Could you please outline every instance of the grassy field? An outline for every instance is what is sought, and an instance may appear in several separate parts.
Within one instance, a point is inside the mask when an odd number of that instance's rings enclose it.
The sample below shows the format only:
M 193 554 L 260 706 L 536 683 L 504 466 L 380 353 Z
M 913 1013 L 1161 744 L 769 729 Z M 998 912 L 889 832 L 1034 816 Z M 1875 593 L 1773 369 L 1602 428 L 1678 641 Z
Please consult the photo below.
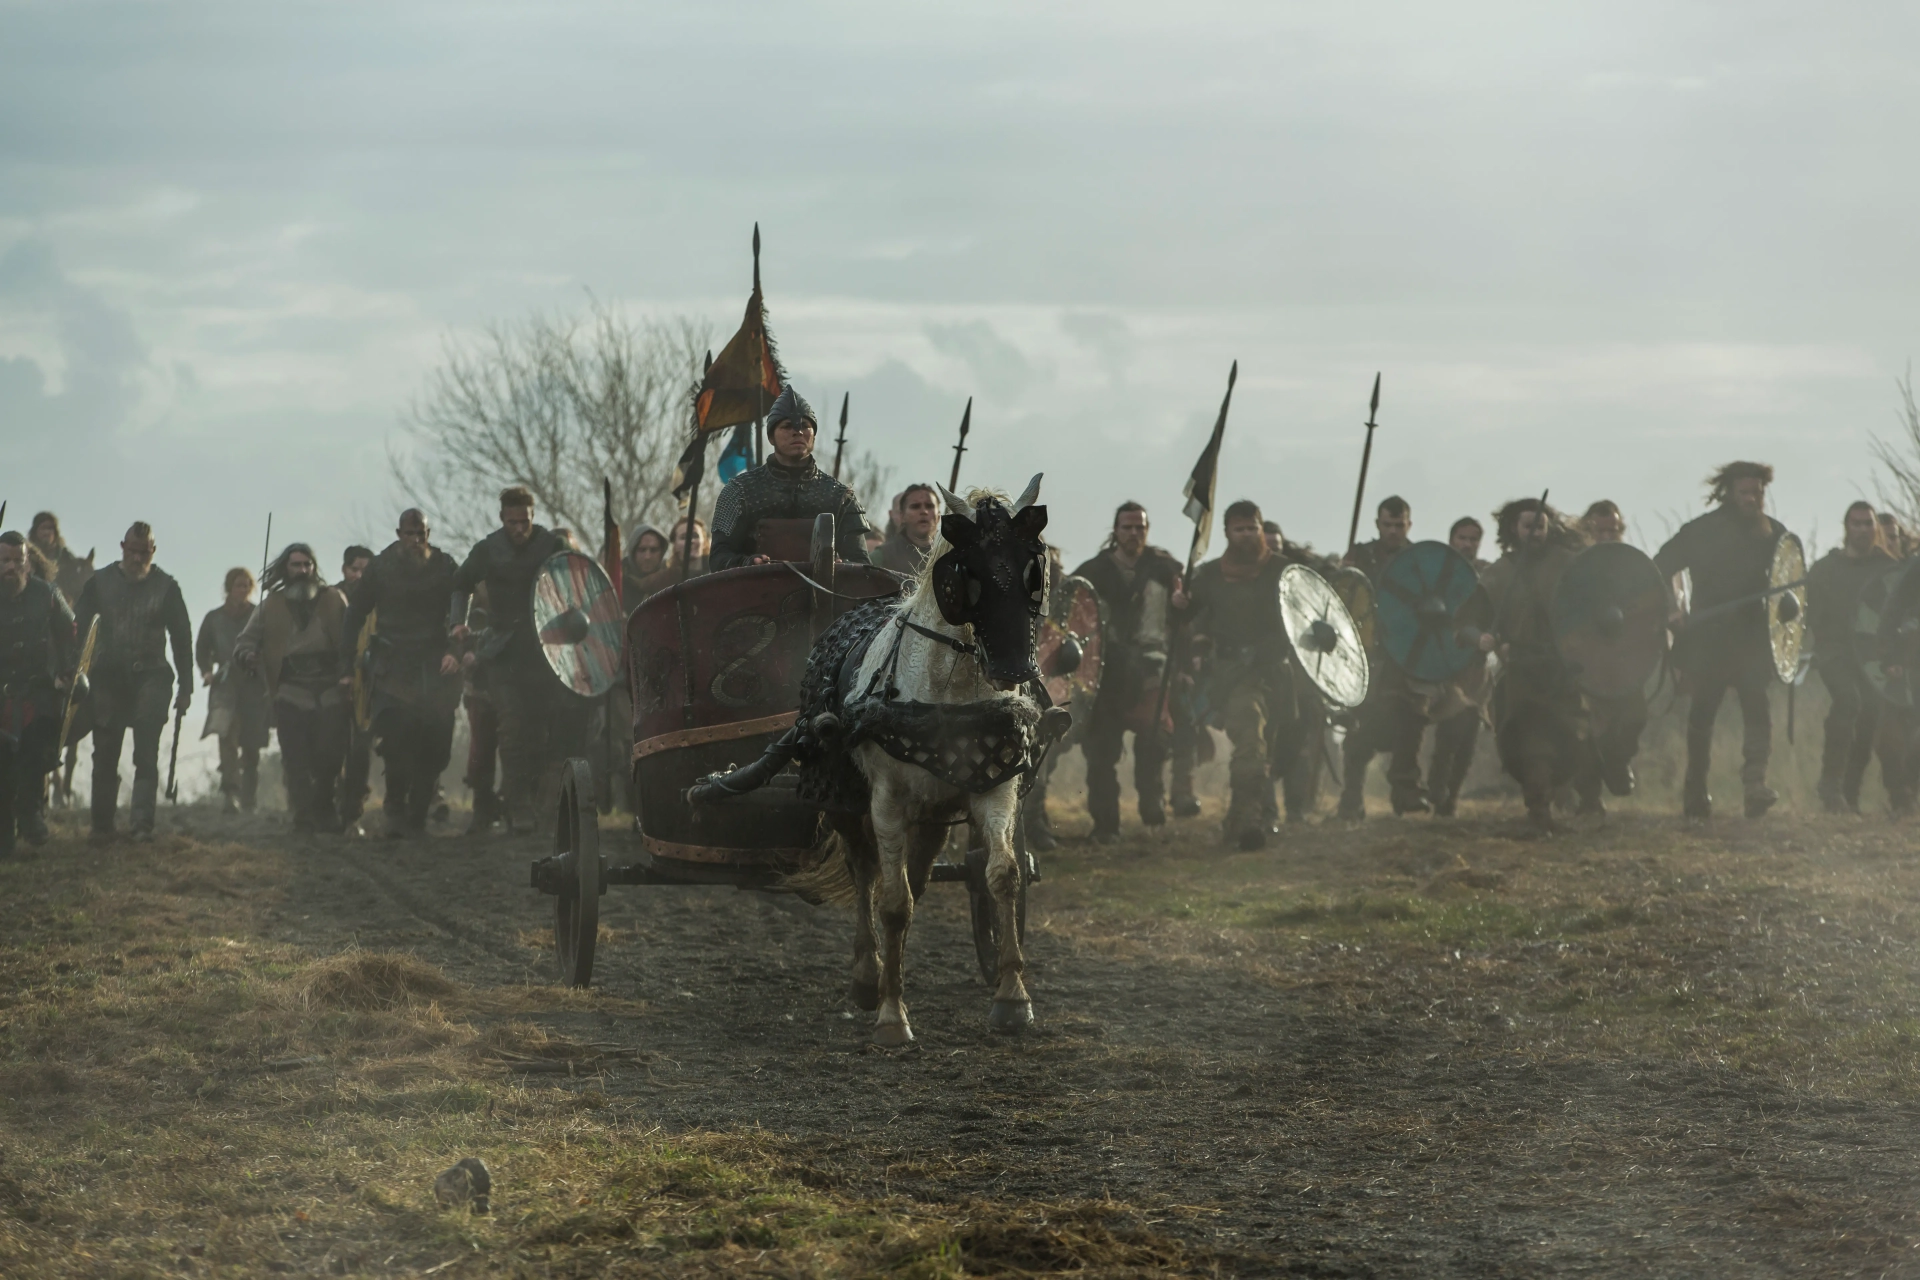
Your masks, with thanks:
M 311 847 L 172 834 L 151 845 L 95 849 L 69 837 L 0 866 L 0 1114 L 0 1275 L 17 1276 L 886 1274 L 917 1276 L 1286 1271 L 1277 1254 L 1215 1251 L 1169 1223 L 1168 1207 L 1063 1195 L 1058 1202 L 885 1194 L 822 1165 L 812 1147 L 770 1127 L 664 1129 L 633 1084 L 648 1068 L 619 1043 L 560 1035 L 586 1012 L 644 1027 L 651 1009 L 616 989 L 574 994 L 548 985 L 468 985 L 406 951 L 307 951 L 269 928 Z M 1619 1273 L 1725 1274 L 1712 1240 L 1745 1240 L 1796 1274 L 1907 1274 L 1920 1246 L 1911 1193 L 1920 1185 L 1920 879 L 1910 829 L 1879 820 L 1779 817 L 1698 828 L 1633 813 L 1548 844 L 1522 840 L 1511 808 L 1475 804 L 1465 820 L 1315 825 L 1262 854 L 1221 853 L 1206 819 L 1159 838 L 1134 829 L 1118 852 L 1071 844 L 1049 858 L 1032 925 L 1037 943 L 1156 971 L 1206 975 L 1326 1026 L 1417 1028 L 1429 1059 L 1498 1081 L 1474 1109 L 1375 1090 L 1325 1111 L 1344 1083 L 1243 1085 L 1262 1104 L 1226 1119 L 1241 1127 L 1294 1122 L 1352 1150 L 1338 1177 L 1361 1189 L 1388 1173 L 1509 1168 L 1498 1207 L 1552 1214 L 1560 1196 L 1602 1222 L 1662 1186 L 1659 1213 L 1707 1232 L 1685 1258 L 1670 1241 L 1623 1253 Z M 1530 1124 L 1526 1161 L 1506 1158 L 1514 1106 L 1549 1109 L 1559 1095 L 1524 1081 L 1579 1069 L 1622 1081 L 1622 1123 Z M 434 1174 L 468 1155 L 485 1159 L 497 1183 L 488 1215 L 435 1204 Z M 1843 1116 L 1761 1154 L 1758 1125 L 1781 1110 Z M 1322 1224 L 1321 1269 L 1337 1274 L 1343 1228 Z M 1041 978 L 1042 1022 L 1074 1021 Z M 1363 1085 L 1364 1066 L 1325 1067 Z
M 1101 1205 L 917 1205 L 838 1196 L 785 1151 L 778 1133 L 660 1133 L 633 1106 L 590 1083 L 618 1052 L 551 1036 L 530 1019 L 577 1004 L 633 1015 L 617 998 L 541 987 L 469 990 L 407 954 L 351 951 L 322 958 L 261 939 L 260 916 L 284 895 L 289 855 L 253 846 L 176 837 L 101 853 L 69 838 L 0 867 L 0 891 L 9 903 L 0 948 L 0 1273 L 11 1277 L 463 1274 L 558 1275 L 619 1273 L 938 1276 L 1079 1269 L 1152 1270 L 1189 1260 L 1179 1244 L 1128 1227 Z M 438 1207 L 431 1189 L 435 1174 L 468 1154 L 488 1163 L 497 1185 L 488 1216 Z

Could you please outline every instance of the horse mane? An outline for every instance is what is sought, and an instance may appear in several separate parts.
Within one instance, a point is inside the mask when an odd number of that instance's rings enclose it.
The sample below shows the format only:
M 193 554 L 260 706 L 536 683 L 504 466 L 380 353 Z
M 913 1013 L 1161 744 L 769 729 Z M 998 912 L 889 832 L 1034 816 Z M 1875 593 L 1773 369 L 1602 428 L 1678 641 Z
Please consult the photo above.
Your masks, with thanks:
M 952 549 L 951 545 L 944 537 L 941 527 L 937 522 L 929 549 L 920 566 L 910 580 L 902 608 L 902 612 L 910 614 L 922 603 L 931 598 L 931 579 L 934 565 L 945 553 Z M 993 498 L 1011 510 L 1012 500 L 1001 490 L 975 487 L 964 494 L 970 506 L 977 508 L 981 500 Z

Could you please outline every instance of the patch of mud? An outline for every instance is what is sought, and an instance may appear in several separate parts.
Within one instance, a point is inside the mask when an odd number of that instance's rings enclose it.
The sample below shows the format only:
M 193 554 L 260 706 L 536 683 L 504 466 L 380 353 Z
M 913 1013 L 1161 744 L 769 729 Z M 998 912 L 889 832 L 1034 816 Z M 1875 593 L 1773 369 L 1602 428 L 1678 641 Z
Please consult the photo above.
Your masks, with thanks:
M 1328 969 L 1155 940 L 1114 947 L 1048 921 L 1073 915 L 1077 891 L 1060 876 L 1033 888 L 1029 953 L 1037 1026 L 1019 1039 L 991 1035 L 958 886 L 929 887 L 909 942 L 908 997 L 918 1045 L 886 1053 L 867 1044 L 869 1018 L 844 1001 L 850 916 L 781 896 L 708 888 L 614 887 L 604 899 L 596 992 L 572 997 L 551 989 L 551 902 L 525 887 L 535 841 L 440 839 L 417 844 L 303 843 L 277 930 L 287 939 L 326 950 L 411 951 L 476 987 L 535 987 L 528 1027 L 494 1033 L 519 1059 L 540 1057 L 540 1031 L 596 1047 L 591 1088 L 635 1099 L 667 1131 L 761 1129 L 787 1136 L 819 1185 L 945 1202 L 1124 1202 L 1147 1214 L 1146 1224 L 1255 1275 L 1913 1274 L 1920 1109 L 1906 1099 L 1828 1097 L 1701 1057 L 1596 1053 L 1513 1019 L 1493 1001 L 1436 1000 L 1418 975 L 1390 962 Z M 1354 877 L 1441 899 L 1502 890 L 1532 856 L 1499 823 L 1389 824 L 1364 841 L 1328 826 L 1290 834 L 1271 866 L 1349 866 Z M 1131 850 L 1171 864 L 1216 856 L 1211 832 L 1194 825 L 1186 842 Z M 1645 860 L 1609 849 L 1568 865 L 1640 878 Z M 569 1071 L 532 1077 L 536 1087 L 587 1088 Z M 1008 1259 L 1038 1258 L 1031 1240 L 1005 1241 Z M 1538 981 L 1553 982 L 1556 959 L 1540 955 Z M 626 837 L 608 832 L 609 853 L 619 859 Z

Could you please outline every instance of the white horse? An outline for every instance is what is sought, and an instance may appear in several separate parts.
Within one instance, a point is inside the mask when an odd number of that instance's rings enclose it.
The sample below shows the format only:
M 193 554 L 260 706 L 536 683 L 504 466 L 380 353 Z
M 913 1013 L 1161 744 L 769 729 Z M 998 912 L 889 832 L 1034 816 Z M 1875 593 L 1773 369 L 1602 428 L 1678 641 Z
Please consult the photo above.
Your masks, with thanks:
M 1043 709 L 1035 660 L 1036 628 L 1047 597 L 1046 509 L 1037 502 L 1042 476 L 1036 475 L 1012 506 L 1001 493 L 976 489 L 964 500 L 941 487 L 945 513 L 925 566 L 903 600 L 870 603 L 843 616 L 817 641 L 810 657 L 797 722 L 753 764 L 696 782 L 687 798 L 696 805 L 742 795 L 798 760 L 801 792 L 821 804 L 835 835 L 820 866 L 789 878 L 787 885 L 817 901 L 851 898 L 858 915 L 851 995 L 862 1007 L 877 1011 L 874 1039 L 893 1047 L 913 1041 L 903 990 L 903 956 L 915 902 L 952 824 L 966 820 L 987 852 L 985 879 L 998 916 L 998 974 L 989 1023 L 996 1030 L 1019 1032 L 1033 1021 L 1015 915 L 1021 872 L 1014 847 L 1020 785 L 1070 718 L 1064 708 Z
M 916 897 L 953 823 L 964 818 L 987 851 L 986 882 L 998 915 L 998 975 L 989 1026 L 1015 1033 L 1033 1021 L 1015 915 L 1020 869 L 1013 844 L 1023 772 L 1064 712 L 1053 713 L 1044 731 L 1034 659 L 1035 627 L 1046 593 L 1045 508 L 1038 505 L 1039 475 L 1011 507 L 1002 494 L 975 489 L 965 501 L 941 487 L 945 515 L 925 568 L 870 642 L 844 695 L 852 758 L 872 794 L 867 814 L 833 816 L 857 915 L 852 995 L 864 1007 L 877 1010 L 874 1040 L 887 1047 L 914 1040 L 903 992 L 903 957 Z

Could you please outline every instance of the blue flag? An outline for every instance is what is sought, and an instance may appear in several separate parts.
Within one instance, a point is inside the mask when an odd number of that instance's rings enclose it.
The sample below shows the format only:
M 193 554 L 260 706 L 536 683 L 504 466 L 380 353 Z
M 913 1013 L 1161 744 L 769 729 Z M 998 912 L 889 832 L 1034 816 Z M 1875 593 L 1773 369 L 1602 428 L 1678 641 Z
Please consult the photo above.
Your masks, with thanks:
M 735 427 L 716 464 L 716 472 L 720 482 L 724 485 L 753 465 L 753 423 L 742 423 Z

